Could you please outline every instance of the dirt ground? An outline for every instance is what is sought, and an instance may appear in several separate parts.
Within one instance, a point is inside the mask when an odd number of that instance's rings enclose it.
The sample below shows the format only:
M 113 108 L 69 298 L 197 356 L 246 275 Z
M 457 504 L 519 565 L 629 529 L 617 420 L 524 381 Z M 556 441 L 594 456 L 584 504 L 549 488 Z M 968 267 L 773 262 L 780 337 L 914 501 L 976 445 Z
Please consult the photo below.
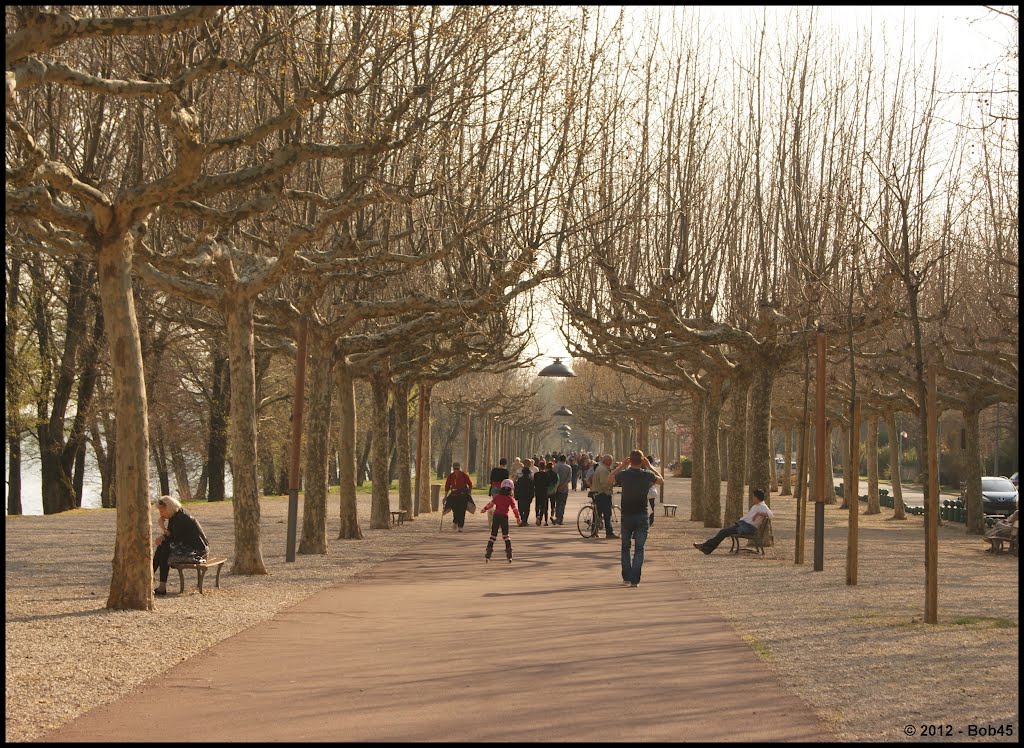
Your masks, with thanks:
M 956 523 L 939 527 L 939 624 L 923 624 L 925 588 L 923 517 L 892 522 L 890 508 L 875 516 L 860 515 L 857 585 L 846 585 L 847 511 L 831 505 L 825 508 L 824 571 L 814 572 L 814 514 L 809 506 L 804 565 L 793 564 L 795 500 L 773 494 L 775 544 L 765 555 L 728 555 L 728 542 L 708 557 L 691 547 L 715 531 L 689 519 L 689 479 L 668 479 L 665 501 L 680 505 L 676 517 L 658 515 L 648 543 L 647 564 L 668 564 L 700 592 L 706 605 L 722 613 L 780 678 L 818 712 L 841 741 L 950 740 L 1017 741 L 1019 722 L 1018 679 L 1018 561 L 1014 556 L 984 553 L 985 544 Z M 194 572 L 187 578 L 185 594 L 179 596 L 176 572 L 170 578 L 171 597 L 157 599 L 155 612 L 108 611 L 103 607 L 108 593 L 115 513 L 111 510 L 80 510 L 49 517 L 6 518 L 6 740 L 45 740 L 46 733 L 99 704 L 111 702 L 150 677 L 330 585 L 336 584 L 412 546 L 421 535 L 438 533 L 438 514 L 428 514 L 393 530 L 368 531 L 369 496 L 360 495 L 359 510 L 366 541 L 337 541 L 337 517 L 328 520 L 329 554 L 284 563 L 286 499 L 262 499 L 263 550 L 269 576 L 236 578 L 225 570 L 219 591 L 208 580 L 203 597 L 196 594 Z M 214 552 L 232 554 L 231 504 L 195 504 L 189 510 L 203 522 Z

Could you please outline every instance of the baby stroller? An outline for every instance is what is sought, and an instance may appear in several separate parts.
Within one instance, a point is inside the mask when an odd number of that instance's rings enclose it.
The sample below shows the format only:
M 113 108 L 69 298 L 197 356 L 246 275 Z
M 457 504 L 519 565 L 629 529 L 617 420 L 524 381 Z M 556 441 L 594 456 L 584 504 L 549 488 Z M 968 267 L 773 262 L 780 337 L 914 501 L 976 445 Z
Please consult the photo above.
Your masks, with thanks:
M 454 523 L 460 533 L 464 524 L 465 516 L 466 512 L 475 513 L 476 506 L 468 489 L 465 488 L 452 491 L 444 497 L 443 506 L 439 530 L 444 530 L 445 516 L 448 512 L 452 512 Z

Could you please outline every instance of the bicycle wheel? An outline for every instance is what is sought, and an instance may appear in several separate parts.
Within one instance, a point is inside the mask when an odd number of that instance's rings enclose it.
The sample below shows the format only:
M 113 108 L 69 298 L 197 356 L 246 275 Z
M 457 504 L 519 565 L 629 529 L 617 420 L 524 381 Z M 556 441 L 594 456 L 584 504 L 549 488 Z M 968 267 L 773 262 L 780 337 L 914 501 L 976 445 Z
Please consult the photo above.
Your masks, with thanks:
M 577 521 L 577 527 L 582 537 L 587 538 L 593 534 L 594 530 L 594 524 L 595 520 L 594 509 L 592 505 L 586 505 L 579 510 Z
M 612 506 L 611 516 L 612 530 L 615 535 L 621 535 L 621 524 L 620 511 L 618 506 Z

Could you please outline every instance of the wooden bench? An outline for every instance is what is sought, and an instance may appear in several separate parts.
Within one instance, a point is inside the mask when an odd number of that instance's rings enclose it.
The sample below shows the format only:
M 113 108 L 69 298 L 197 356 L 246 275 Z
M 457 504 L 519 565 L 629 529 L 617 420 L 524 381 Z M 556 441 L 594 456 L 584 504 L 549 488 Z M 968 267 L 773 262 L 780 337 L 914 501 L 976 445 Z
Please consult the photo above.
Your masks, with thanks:
M 219 589 L 219 577 L 222 565 L 226 562 L 226 558 L 219 558 L 213 557 L 198 563 L 170 563 L 169 567 L 177 570 L 179 574 L 180 586 L 179 594 L 183 593 L 184 589 L 184 569 L 194 569 L 197 571 L 198 583 L 198 591 L 202 595 L 204 577 L 209 569 L 216 568 L 215 585 Z
M 769 518 L 765 517 L 759 522 L 755 522 L 756 532 L 752 535 L 748 535 L 735 533 L 731 535 L 727 536 L 731 541 L 732 545 L 729 552 L 738 554 L 742 551 L 752 553 L 760 553 L 763 557 L 765 554 L 764 548 L 768 539 L 772 537 L 771 522 Z M 753 547 L 741 547 L 740 540 L 748 540 L 753 541 Z
M 676 511 L 679 505 L 671 504 L 663 504 L 664 510 L 664 516 L 676 516 Z
M 391 525 L 395 527 L 395 524 L 402 525 L 404 521 L 405 516 L 408 514 L 407 510 L 394 510 L 390 511 L 391 517 Z
M 990 547 L 985 551 L 997 554 L 1002 552 L 1003 545 L 1006 544 L 1009 552 L 1016 554 L 1018 551 L 1018 522 L 1016 519 L 1011 525 L 1009 537 L 985 537 L 984 540 L 990 543 Z

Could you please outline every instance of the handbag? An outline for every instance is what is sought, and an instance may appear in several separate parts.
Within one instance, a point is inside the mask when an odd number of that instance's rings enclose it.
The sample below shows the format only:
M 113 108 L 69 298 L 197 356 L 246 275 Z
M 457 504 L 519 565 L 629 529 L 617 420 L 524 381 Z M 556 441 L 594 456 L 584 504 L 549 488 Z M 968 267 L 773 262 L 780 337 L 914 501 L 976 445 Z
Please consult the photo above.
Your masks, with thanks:
M 477 509 L 476 505 L 472 498 L 468 498 L 466 508 L 469 513 L 475 513 Z
M 200 563 L 206 559 L 207 551 L 201 552 L 179 541 L 171 541 L 169 559 L 169 563 Z

